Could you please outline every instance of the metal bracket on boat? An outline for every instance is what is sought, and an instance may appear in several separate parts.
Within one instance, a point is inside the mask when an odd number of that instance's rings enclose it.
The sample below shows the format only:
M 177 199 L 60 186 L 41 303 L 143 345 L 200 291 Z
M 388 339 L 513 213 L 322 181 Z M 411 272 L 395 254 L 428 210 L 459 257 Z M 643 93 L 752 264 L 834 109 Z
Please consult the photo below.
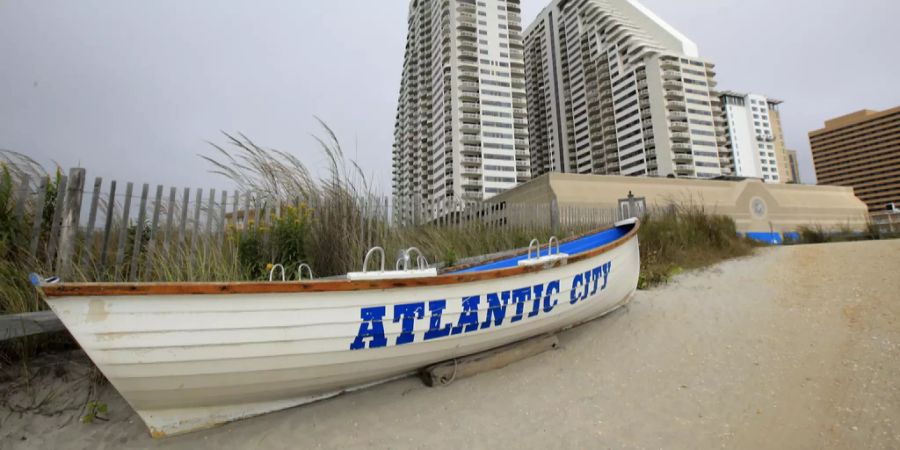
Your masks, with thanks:
M 395 265 L 395 270 L 400 271 L 410 271 L 410 264 L 412 253 L 417 253 L 416 262 L 417 270 L 423 270 L 428 269 L 428 262 L 420 250 L 416 247 L 410 247 L 409 249 L 403 250 Z M 402 262 L 402 268 L 400 267 Z
M 553 247 L 553 243 L 556 242 L 556 253 L 559 254 L 561 253 L 560 250 L 559 242 L 556 236 L 551 236 L 548 242 L 548 255 L 552 254 Z
M 347 278 L 351 280 L 370 280 L 383 279 L 406 278 L 433 277 L 437 275 L 437 269 L 428 267 L 428 263 L 421 251 L 414 246 L 402 251 L 395 265 L 395 271 L 384 271 L 385 259 L 384 249 L 380 247 L 374 247 L 367 252 L 363 264 L 363 268 L 361 272 L 351 272 L 347 274 Z M 375 251 L 381 254 L 381 267 L 380 271 L 368 271 L 369 259 Z M 413 254 L 416 254 L 416 269 L 411 269 L 410 264 Z
M 384 248 L 375 246 L 369 250 L 364 258 L 362 270 L 362 273 L 367 273 L 369 259 L 374 252 L 378 251 L 381 255 L 380 273 L 385 271 L 385 257 Z
M 551 236 L 547 245 L 547 256 L 540 256 L 540 244 L 538 239 L 532 239 L 529 245 L 526 259 L 518 261 L 518 266 L 529 266 L 542 264 L 559 260 L 566 260 L 569 255 L 560 251 L 560 247 L 558 239 L 556 236 Z M 554 241 L 556 244 L 556 253 L 553 253 L 553 247 Z M 531 250 L 534 246 L 536 250 L 533 258 Z
M 283 265 L 281 264 L 277 264 L 273 265 L 269 272 L 269 281 L 272 282 L 274 278 L 274 274 L 276 269 L 280 269 L 281 275 L 281 281 L 286 281 L 285 274 L 285 270 Z
M 529 244 L 527 256 L 528 261 L 532 258 L 531 255 L 531 250 L 533 246 L 534 246 L 536 250 L 535 253 L 535 258 L 539 258 L 540 256 L 540 243 L 538 239 L 534 237 Z
M 314 279 L 314 276 L 310 266 L 309 265 L 305 263 L 301 263 L 298 268 L 298 273 L 297 271 L 298 277 L 298 281 L 302 280 L 303 273 L 303 269 L 306 268 L 310 280 Z

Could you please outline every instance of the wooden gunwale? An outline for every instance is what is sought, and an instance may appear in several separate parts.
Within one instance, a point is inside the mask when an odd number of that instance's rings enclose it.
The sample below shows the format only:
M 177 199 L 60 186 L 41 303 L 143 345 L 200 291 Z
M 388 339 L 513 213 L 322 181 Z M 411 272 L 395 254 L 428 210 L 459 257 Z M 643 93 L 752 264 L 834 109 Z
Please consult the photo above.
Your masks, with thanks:
M 635 238 L 641 223 L 637 220 L 630 231 L 616 240 L 591 250 L 560 260 L 538 266 L 521 266 L 478 272 L 458 274 L 447 274 L 426 278 L 406 278 L 375 280 L 315 280 L 287 282 L 179 282 L 175 283 L 161 282 L 137 283 L 63 283 L 41 286 L 44 295 L 48 297 L 111 296 L 184 295 L 291 293 L 306 292 L 336 292 L 378 290 L 397 288 L 438 286 L 488 280 L 543 271 L 587 259 L 612 250 Z M 472 264 L 446 268 L 444 272 L 458 271 L 477 265 L 481 265 L 524 254 L 528 250 Z M 561 241 L 567 242 L 615 228 L 615 226 L 587 232 Z

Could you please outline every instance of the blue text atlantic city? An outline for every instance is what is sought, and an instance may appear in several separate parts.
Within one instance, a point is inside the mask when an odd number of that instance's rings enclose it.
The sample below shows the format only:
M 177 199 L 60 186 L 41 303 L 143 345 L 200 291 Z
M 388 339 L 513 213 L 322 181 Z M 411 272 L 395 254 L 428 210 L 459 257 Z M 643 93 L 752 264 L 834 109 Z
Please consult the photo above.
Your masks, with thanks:
M 461 297 L 462 310 L 456 323 L 442 323 L 442 315 L 447 305 L 446 299 L 398 304 L 393 306 L 392 323 L 401 323 L 401 331 L 391 344 L 385 336 L 384 324 L 387 314 L 387 306 L 363 307 L 360 311 L 361 323 L 356 337 L 350 345 L 350 350 L 384 347 L 390 344 L 397 345 L 411 344 L 417 337 L 414 329 L 415 321 L 425 319 L 426 305 L 429 312 L 429 327 L 420 338 L 425 341 L 501 326 L 507 318 L 507 306 L 516 305 L 507 323 L 513 323 L 545 313 L 549 313 L 557 306 L 560 289 L 560 280 L 545 283 L 481 295 Z M 590 297 L 606 288 L 612 263 L 607 262 L 588 271 L 576 274 L 572 280 L 569 303 L 573 305 Z M 483 299 L 487 304 L 487 309 L 478 309 Z M 526 306 L 529 301 L 533 302 L 527 311 Z M 485 317 L 479 317 L 480 311 Z

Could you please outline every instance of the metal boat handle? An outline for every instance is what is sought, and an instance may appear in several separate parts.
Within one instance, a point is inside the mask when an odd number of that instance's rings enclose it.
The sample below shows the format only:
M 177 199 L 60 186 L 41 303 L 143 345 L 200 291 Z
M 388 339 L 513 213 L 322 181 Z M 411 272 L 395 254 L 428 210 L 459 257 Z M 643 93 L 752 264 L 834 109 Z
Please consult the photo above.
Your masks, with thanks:
M 401 251 L 399 256 L 395 263 L 395 271 L 404 271 L 408 270 L 409 255 L 405 251 Z M 402 263 L 402 269 L 400 268 Z
M 274 274 L 276 269 L 280 269 L 282 281 L 286 281 L 285 278 L 285 273 L 284 266 L 281 264 L 274 264 L 270 270 L 269 275 L 269 281 L 272 282 L 273 280 Z
M 540 258 L 540 243 L 538 239 L 534 237 L 529 244 L 527 256 L 527 260 L 531 260 L 531 250 L 533 246 L 536 246 L 536 258 Z
M 305 263 L 301 263 L 298 268 L 298 281 L 302 281 L 302 273 L 303 273 L 302 269 L 305 267 L 307 270 L 308 275 L 310 280 L 314 279 L 314 276 L 310 266 L 309 265 Z
M 417 253 L 416 261 L 417 269 L 422 270 L 427 269 L 428 265 L 427 260 L 422 253 L 417 247 L 411 247 L 402 251 L 395 264 L 395 270 L 400 271 L 402 262 L 402 270 L 406 271 L 410 270 L 409 265 L 413 253 Z
M 384 273 L 385 267 L 385 255 L 383 247 L 372 247 L 367 253 L 364 259 L 362 271 L 363 273 L 367 272 L 368 263 L 369 259 L 373 252 L 377 251 L 381 254 L 381 258 L 380 271 Z
M 559 254 L 561 253 L 560 250 L 559 242 L 556 236 L 551 236 L 548 242 L 548 256 L 552 254 L 552 250 L 554 241 L 556 242 L 556 253 Z
M 406 254 L 409 258 L 414 251 L 418 255 L 416 259 L 417 267 L 420 270 L 426 269 L 428 265 L 427 261 L 424 256 L 422 252 L 416 247 L 411 247 L 406 250 Z

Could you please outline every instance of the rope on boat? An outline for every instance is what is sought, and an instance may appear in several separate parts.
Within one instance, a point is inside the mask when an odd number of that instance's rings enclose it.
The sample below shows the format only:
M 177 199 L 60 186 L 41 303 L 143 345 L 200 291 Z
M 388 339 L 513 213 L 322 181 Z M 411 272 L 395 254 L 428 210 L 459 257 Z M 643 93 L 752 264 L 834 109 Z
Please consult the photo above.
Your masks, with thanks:
M 457 374 L 458 364 L 458 359 L 454 357 L 453 362 L 454 362 L 453 371 L 449 379 L 443 380 L 442 379 L 442 384 L 446 386 L 450 384 L 454 381 Z

